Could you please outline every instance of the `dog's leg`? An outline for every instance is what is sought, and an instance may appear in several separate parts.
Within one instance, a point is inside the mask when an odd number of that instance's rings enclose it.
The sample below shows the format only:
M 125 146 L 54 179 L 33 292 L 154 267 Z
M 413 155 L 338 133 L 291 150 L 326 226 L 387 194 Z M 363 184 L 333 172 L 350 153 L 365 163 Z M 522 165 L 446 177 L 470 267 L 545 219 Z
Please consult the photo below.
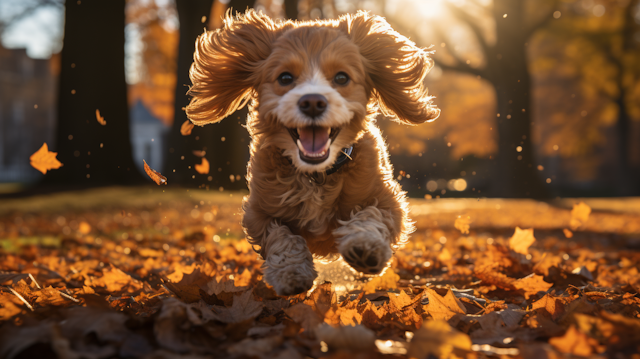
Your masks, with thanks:
M 265 248 L 265 261 L 263 265 L 265 281 L 274 287 L 277 294 L 285 296 L 298 294 L 310 290 L 317 275 L 315 270 L 312 256 L 303 237 L 291 233 L 290 229 L 286 226 L 273 222 L 269 227 L 262 244 Z
M 379 209 L 374 206 L 369 206 L 351 214 L 351 219 L 344 221 L 340 221 L 341 226 L 332 232 L 338 244 L 338 250 L 345 260 L 356 270 L 366 274 L 378 274 L 384 269 L 392 255 L 391 243 L 395 243 L 398 229 L 391 211 Z

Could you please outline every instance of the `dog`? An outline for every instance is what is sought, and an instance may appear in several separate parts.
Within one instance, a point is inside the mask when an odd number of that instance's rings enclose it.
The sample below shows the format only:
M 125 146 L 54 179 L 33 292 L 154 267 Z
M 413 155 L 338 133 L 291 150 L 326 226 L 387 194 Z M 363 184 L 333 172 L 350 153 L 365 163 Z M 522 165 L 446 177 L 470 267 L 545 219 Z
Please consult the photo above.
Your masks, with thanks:
M 428 52 L 393 30 L 384 18 L 361 12 L 333 20 L 311 21 L 274 21 L 266 15 L 249 9 L 245 14 L 226 15 L 222 29 L 204 32 L 197 40 L 190 75 L 192 85 L 187 94 L 193 97 L 186 109 L 187 116 L 196 125 L 216 123 L 249 103 L 247 126 L 251 138 L 247 178 L 250 194 L 243 199 L 243 227 L 247 238 L 264 260 L 264 279 L 281 296 L 295 295 L 310 290 L 317 275 L 312 259 L 341 255 L 354 270 L 368 275 L 379 274 L 388 264 L 394 250 L 405 244 L 414 227 L 408 216 L 408 204 L 405 193 L 394 179 L 386 145 L 376 124 L 379 112 L 403 124 L 415 125 L 434 120 L 441 114 L 422 82 L 433 64 Z

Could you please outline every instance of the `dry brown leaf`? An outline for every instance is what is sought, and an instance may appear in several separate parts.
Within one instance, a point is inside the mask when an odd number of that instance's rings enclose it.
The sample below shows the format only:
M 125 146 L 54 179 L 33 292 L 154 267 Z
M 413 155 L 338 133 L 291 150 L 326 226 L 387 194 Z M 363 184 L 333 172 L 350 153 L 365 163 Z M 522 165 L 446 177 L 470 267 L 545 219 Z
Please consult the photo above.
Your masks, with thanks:
M 518 227 L 516 227 L 514 234 L 509 240 L 509 248 L 518 253 L 525 255 L 529 254 L 528 249 L 536 240 L 533 234 L 534 232 L 533 228 L 527 229 L 521 229 Z
M 432 320 L 425 321 L 423 325 L 419 330 L 415 332 L 408 349 L 407 355 L 412 358 L 427 358 L 431 355 L 437 358 L 449 358 L 454 349 L 458 349 L 470 352 L 472 343 L 469 336 L 454 329 L 445 320 Z
M 190 135 L 194 127 L 194 125 L 191 121 L 187 120 L 181 125 L 181 129 L 180 131 L 183 136 L 187 136 Z
M 563 302 L 549 294 L 547 294 L 537 301 L 532 304 L 532 310 L 540 309 L 544 309 L 554 320 L 558 319 L 565 311 Z
M 256 301 L 253 297 L 253 290 L 251 289 L 238 296 L 233 297 L 233 305 L 229 308 L 227 307 L 215 306 L 212 308 L 215 313 L 215 319 L 224 323 L 238 323 L 256 318 L 262 311 L 264 307 L 264 303 Z
M 32 155 L 30 157 L 30 164 L 36 169 L 44 174 L 46 174 L 48 170 L 57 169 L 64 165 L 56 159 L 57 152 L 50 152 L 46 143 L 44 143 L 42 147 Z
M 183 273 L 182 277 L 179 282 L 171 283 L 165 283 L 165 286 L 184 301 L 187 303 L 192 303 L 200 301 L 201 297 L 200 292 L 201 287 L 205 285 L 212 279 L 210 277 L 201 272 L 199 268 L 197 268 L 190 273 Z
M 562 337 L 556 337 L 549 339 L 549 343 L 562 353 L 577 355 L 586 357 L 596 353 L 604 352 L 604 348 L 601 347 L 596 340 L 577 330 L 572 324 Z
M 295 322 L 301 325 L 303 329 L 307 332 L 312 332 L 318 325 L 322 323 L 321 317 L 314 311 L 312 307 L 303 303 L 299 303 L 288 308 L 283 311 Z
M 364 285 L 362 289 L 366 294 L 370 294 L 375 293 L 377 289 L 385 289 L 383 290 L 393 289 L 397 288 L 397 282 L 400 280 L 400 276 L 393 271 L 393 270 L 389 268 L 381 275 L 372 279 Z
M 526 277 L 521 278 L 513 282 L 514 288 L 523 290 L 526 299 L 540 292 L 545 292 L 554 285 L 552 283 L 548 283 L 544 281 L 544 277 L 536 274 L 532 274 Z
M 202 162 L 201 164 L 197 164 L 194 166 L 196 171 L 200 174 L 208 174 L 210 170 L 210 165 L 208 161 L 205 157 L 202 157 Z
M 448 320 L 457 314 L 466 314 L 467 312 L 466 307 L 458 300 L 450 289 L 449 289 L 444 297 L 439 295 L 436 291 L 430 288 L 426 288 L 425 293 L 429 300 L 429 303 L 423 306 L 424 310 L 431 315 L 434 319 L 441 320 Z
M 150 168 L 144 159 L 143 158 L 144 169 L 145 171 L 148 175 L 155 183 L 159 185 L 163 184 L 167 185 L 167 178 L 162 175 L 158 172 Z
M 459 215 L 456 219 L 454 223 L 454 227 L 459 230 L 462 234 L 469 234 L 469 232 L 471 220 L 470 216 L 465 216 Z
M 371 350 L 375 347 L 375 333 L 371 330 L 362 325 L 333 327 L 328 324 L 324 323 L 316 328 L 315 333 L 318 339 L 326 343 L 330 350 L 346 350 L 356 352 L 365 352 Z
M 569 227 L 574 231 L 585 224 L 588 220 L 591 212 L 591 208 L 583 202 L 577 203 L 579 204 L 574 204 L 573 208 L 571 212 L 571 217 Z
M 107 292 L 112 293 L 117 293 L 125 291 L 130 292 L 141 289 L 142 285 L 130 276 L 112 265 L 103 270 L 103 276 L 99 278 L 89 278 L 85 280 L 85 285 L 93 287 L 104 287 Z
M 0 321 L 4 321 L 10 319 L 16 315 L 20 314 L 23 310 L 22 308 L 24 305 L 19 298 L 14 295 L 10 293 L 2 292 L 0 295 Z
M 99 109 L 96 109 L 96 118 L 98 122 L 99 123 L 104 126 L 105 124 L 106 126 L 106 122 L 104 118 L 104 117 L 101 116 Z

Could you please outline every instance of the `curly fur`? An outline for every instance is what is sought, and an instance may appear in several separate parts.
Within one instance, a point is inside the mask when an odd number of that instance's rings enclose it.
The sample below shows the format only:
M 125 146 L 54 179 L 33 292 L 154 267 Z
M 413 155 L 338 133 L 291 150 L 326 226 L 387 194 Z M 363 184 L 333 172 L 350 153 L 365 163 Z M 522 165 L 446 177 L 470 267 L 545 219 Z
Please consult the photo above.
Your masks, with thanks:
M 252 138 L 251 155 L 247 176 L 250 192 L 243 202 L 243 225 L 249 242 L 257 246 L 264 259 L 265 280 L 281 295 L 289 295 L 309 289 L 316 276 L 311 255 L 322 258 L 339 252 L 356 270 L 367 273 L 378 273 L 387 265 L 393 249 L 403 245 L 413 230 L 404 193 L 394 178 L 385 143 L 374 120 L 380 111 L 398 122 L 413 125 L 433 120 L 440 115 L 422 82 L 432 65 L 427 52 L 393 30 L 383 18 L 363 12 L 343 16 L 336 20 L 301 22 L 275 22 L 265 15 L 250 10 L 234 17 L 227 13 L 223 29 L 204 33 L 198 39 L 190 74 L 193 85 L 188 92 L 193 98 L 186 111 L 192 122 L 199 125 L 216 122 L 250 102 L 247 128 Z M 288 130 L 311 125 L 327 128 L 340 128 L 340 132 L 330 145 L 328 156 L 321 164 L 304 161 Z M 328 109 L 320 116 L 312 120 L 299 111 L 296 104 L 300 97 L 311 92 L 327 97 Z M 325 184 L 317 185 L 308 179 L 310 173 L 322 173 L 333 164 L 342 149 L 353 144 L 355 160 L 347 163 L 337 172 L 327 177 Z M 276 80 L 282 72 L 289 72 L 296 79 L 292 85 L 283 85 Z M 346 72 L 351 80 L 342 86 L 331 81 L 337 72 Z

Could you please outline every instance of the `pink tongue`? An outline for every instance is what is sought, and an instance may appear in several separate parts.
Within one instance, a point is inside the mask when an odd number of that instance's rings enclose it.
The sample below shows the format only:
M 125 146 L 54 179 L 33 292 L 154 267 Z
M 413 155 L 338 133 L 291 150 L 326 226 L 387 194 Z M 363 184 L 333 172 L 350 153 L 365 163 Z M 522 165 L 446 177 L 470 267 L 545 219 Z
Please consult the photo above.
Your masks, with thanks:
M 326 128 L 319 127 L 309 126 L 310 127 L 298 128 L 298 132 L 300 141 L 303 147 L 307 153 L 313 153 L 320 152 L 324 147 L 329 139 L 329 131 L 326 130 Z

